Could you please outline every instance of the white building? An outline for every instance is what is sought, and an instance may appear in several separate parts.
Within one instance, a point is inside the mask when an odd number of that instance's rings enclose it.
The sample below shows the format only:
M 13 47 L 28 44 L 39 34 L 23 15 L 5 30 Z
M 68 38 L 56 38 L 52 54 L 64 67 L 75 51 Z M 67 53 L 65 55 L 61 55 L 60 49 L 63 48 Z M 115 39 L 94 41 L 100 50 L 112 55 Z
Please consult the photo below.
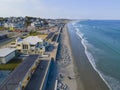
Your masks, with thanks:
M 0 64 L 5 64 L 9 61 L 15 57 L 15 50 L 17 49 L 11 48 L 2 48 L 4 49 L 0 49 Z
M 7 28 L 23 28 L 24 26 L 24 22 L 19 22 L 17 23 L 4 23 L 4 27 Z
M 43 55 L 45 51 L 45 46 L 43 46 L 43 40 L 37 36 L 30 36 L 24 39 L 22 39 L 20 38 L 16 39 L 16 42 L 11 44 L 12 49 L 13 48 L 15 48 L 20 52 L 26 54 L 39 54 Z
M 7 28 L 12 28 L 16 26 L 12 23 L 4 23 L 4 27 Z
M 31 25 L 33 27 L 42 27 L 43 23 L 41 21 L 39 22 L 32 22 Z

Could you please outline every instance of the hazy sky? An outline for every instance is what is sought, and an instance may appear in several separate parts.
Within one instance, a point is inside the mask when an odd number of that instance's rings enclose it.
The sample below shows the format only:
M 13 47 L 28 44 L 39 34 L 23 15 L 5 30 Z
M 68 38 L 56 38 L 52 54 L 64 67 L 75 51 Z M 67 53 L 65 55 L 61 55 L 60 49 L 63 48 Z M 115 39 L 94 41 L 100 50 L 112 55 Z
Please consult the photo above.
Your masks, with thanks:
M 0 0 L 0 16 L 32 16 L 36 16 L 44 18 L 69 18 L 86 19 L 120 19 L 120 0 Z

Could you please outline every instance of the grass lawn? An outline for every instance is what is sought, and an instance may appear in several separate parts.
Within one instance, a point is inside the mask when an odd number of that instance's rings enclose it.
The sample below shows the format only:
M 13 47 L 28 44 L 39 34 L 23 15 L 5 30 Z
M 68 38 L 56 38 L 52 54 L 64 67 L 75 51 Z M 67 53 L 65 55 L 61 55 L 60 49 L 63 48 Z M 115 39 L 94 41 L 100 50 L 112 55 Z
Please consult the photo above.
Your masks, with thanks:
M 45 38 L 49 35 L 45 34 L 40 34 L 42 35 L 37 35 L 38 37 L 44 40 L 45 40 Z
M 0 64 L 0 70 L 13 70 L 23 61 L 18 59 L 17 59 L 13 59 L 6 64 Z

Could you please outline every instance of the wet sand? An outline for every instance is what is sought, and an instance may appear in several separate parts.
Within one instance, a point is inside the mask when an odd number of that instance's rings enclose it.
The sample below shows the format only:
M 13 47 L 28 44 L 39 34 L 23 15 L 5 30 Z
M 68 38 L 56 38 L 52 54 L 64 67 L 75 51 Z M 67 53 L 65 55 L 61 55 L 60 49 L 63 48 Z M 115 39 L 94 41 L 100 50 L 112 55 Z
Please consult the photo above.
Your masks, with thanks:
M 80 38 L 78 38 L 74 30 L 75 29 L 71 27 L 68 31 L 70 43 L 71 48 L 73 57 L 74 59 L 74 68 L 75 74 L 77 78 L 77 86 L 78 88 L 76 89 L 81 90 L 109 90 L 108 86 L 105 83 L 101 78 L 98 73 L 94 70 L 87 57 L 86 56 L 84 51 L 85 51 L 83 46 L 82 45 L 80 41 Z

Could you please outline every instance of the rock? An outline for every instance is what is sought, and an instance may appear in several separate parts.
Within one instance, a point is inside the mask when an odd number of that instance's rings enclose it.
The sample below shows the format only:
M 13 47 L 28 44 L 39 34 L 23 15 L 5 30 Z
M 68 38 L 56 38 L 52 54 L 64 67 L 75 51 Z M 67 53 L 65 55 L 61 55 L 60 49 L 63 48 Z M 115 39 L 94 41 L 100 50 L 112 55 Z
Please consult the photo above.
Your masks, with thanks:
M 60 79 L 61 78 L 63 78 L 65 77 L 61 74 L 59 74 Z
M 57 88 L 60 89 L 62 85 L 61 83 L 58 83 Z
M 68 78 L 69 79 L 71 80 L 72 79 L 69 75 Z

